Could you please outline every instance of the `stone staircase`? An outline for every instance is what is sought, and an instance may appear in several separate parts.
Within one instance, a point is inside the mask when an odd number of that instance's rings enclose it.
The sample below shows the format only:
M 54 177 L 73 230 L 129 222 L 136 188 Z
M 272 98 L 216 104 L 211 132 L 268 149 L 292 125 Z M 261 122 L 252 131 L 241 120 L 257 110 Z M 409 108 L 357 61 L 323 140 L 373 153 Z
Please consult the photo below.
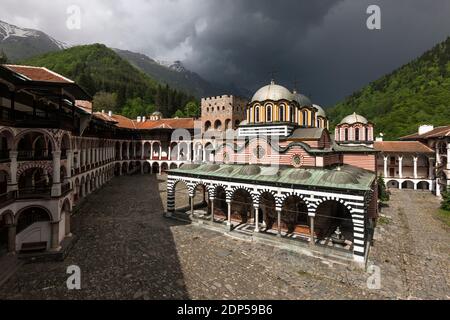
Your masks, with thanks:
M 13 276 L 18 269 L 24 264 L 24 261 L 19 260 L 17 256 L 15 255 L 2 255 L 4 256 L 0 256 L 0 287 L 12 276 Z

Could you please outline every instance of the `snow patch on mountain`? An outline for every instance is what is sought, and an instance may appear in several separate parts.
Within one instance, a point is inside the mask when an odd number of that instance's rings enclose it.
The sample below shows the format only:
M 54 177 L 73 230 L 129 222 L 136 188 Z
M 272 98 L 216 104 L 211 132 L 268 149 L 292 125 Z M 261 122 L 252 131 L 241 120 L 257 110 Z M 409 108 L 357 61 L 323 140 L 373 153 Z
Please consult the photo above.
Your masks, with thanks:
M 38 38 L 42 36 L 46 37 L 52 42 L 60 49 L 66 49 L 68 46 L 64 43 L 54 39 L 40 31 L 31 29 L 23 28 L 18 27 L 10 24 L 0 20 L 0 41 L 4 41 L 10 38 L 18 37 L 21 38 L 30 38 L 28 37 Z
M 169 61 L 159 60 L 155 60 L 156 62 L 162 66 L 163 66 L 177 72 L 183 73 L 184 72 L 189 72 L 183 65 L 181 61 Z

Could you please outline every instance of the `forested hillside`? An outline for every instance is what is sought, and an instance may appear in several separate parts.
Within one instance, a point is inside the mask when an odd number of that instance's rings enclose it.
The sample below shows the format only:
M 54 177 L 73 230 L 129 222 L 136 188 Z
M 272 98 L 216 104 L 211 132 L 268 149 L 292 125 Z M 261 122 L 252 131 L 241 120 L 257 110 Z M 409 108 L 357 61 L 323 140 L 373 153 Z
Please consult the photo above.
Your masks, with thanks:
M 450 124 L 450 37 L 417 59 L 409 63 L 363 88 L 332 108 L 327 110 L 329 118 L 333 121 L 333 125 L 337 124 L 343 117 L 354 112 L 360 114 L 375 123 L 377 132 L 383 132 L 386 139 L 394 139 L 417 131 L 418 125 L 423 124 L 443 125 Z

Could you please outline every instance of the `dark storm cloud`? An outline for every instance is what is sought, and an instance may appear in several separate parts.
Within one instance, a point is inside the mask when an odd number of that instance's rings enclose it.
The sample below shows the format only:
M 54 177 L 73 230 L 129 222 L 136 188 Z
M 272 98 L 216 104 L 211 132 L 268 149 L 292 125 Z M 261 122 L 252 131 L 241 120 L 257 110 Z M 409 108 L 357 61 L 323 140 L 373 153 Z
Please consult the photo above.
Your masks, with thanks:
M 450 0 L 323 0 L 319 1 L 227 0 L 43 0 L 2 0 L 0 19 L 22 26 L 40 29 L 60 40 L 73 44 L 101 42 L 110 46 L 141 52 L 158 59 L 183 60 L 188 67 L 215 82 L 240 86 L 253 90 L 270 81 L 270 71 L 276 71 L 276 81 L 292 89 L 294 80 L 298 82 L 298 89 L 305 94 L 310 94 L 316 103 L 330 105 L 373 80 L 418 56 L 450 35 Z M 373 3 L 381 7 L 382 30 L 371 31 L 366 28 L 366 8 Z M 82 9 L 82 28 L 78 30 L 67 30 L 67 6 L 75 4 Z
M 193 51 L 186 62 L 207 76 L 217 81 L 232 81 L 254 90 L 261 85 L 269 81 L 269 72 L 276 69 L 276 80 L 291 88 L 296 80 L 301 92 L 312 95 L 313 100 L 320 104 L 329 105 L 349 94 L 371 81 L 416 57 L 450 34 L 450 1 L 369 1 L 309 1 L 305 2 L 291 1 L 246 1 L 239 5 L 235 5 L 230 9 L 229 2 L 221 3 L 219 10 L 223 15 L 208 17 L 208 26 L 203 33 L 199 33 L 192 41 Z M 366 10 L 370 4 L 380 5 L 382 17 L 382 29 L 377 31 L 368 30 L 366 26 L 367 15 Z

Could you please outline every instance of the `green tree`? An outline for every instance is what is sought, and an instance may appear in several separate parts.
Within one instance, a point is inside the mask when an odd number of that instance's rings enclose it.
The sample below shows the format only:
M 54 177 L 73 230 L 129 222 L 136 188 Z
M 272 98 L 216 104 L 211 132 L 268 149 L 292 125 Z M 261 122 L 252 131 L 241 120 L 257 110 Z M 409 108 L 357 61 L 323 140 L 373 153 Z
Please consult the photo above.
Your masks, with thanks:
M 94 111 L 99 111 L 103 110 L 108 111 L 112 111 L 116 112 L 117 108 L 117 93 L 112 93 L 101 91 L 97 93 L 96 93 L 93 99 L 93 105 Z
M 186 105 L 184 111 L 184 113 L 186 117 L 199 117 L 200 115 L 200 108 L 199 104 L 195 101 L 189 101 Z
M 149 115 L 155 111 L 155 106 L 151 104 L 146 103 L 142 98 L 139 97 L 137 98 L 128 99 L 123 108 L 121 114 L 131 119 L 135 119 L 139 116 L 145 116 Z
M 384 180 L 382 176 L 380 175 L 378 178 L 377 182 L 378 186 L 378 197 L 380 201 L 384 202 L 389 201 L 390 198 L 389 193 L 386 189 L 385 181 Z
M 7 56 L 3 50 L 3 48 L 0 52 L 0 64 L 4 64 L 8 63 L 8 59 Z
M 448 188 L 440 194 L 442 195 L 441 209 L 448 211 L 450 211 L 450 188 Z

